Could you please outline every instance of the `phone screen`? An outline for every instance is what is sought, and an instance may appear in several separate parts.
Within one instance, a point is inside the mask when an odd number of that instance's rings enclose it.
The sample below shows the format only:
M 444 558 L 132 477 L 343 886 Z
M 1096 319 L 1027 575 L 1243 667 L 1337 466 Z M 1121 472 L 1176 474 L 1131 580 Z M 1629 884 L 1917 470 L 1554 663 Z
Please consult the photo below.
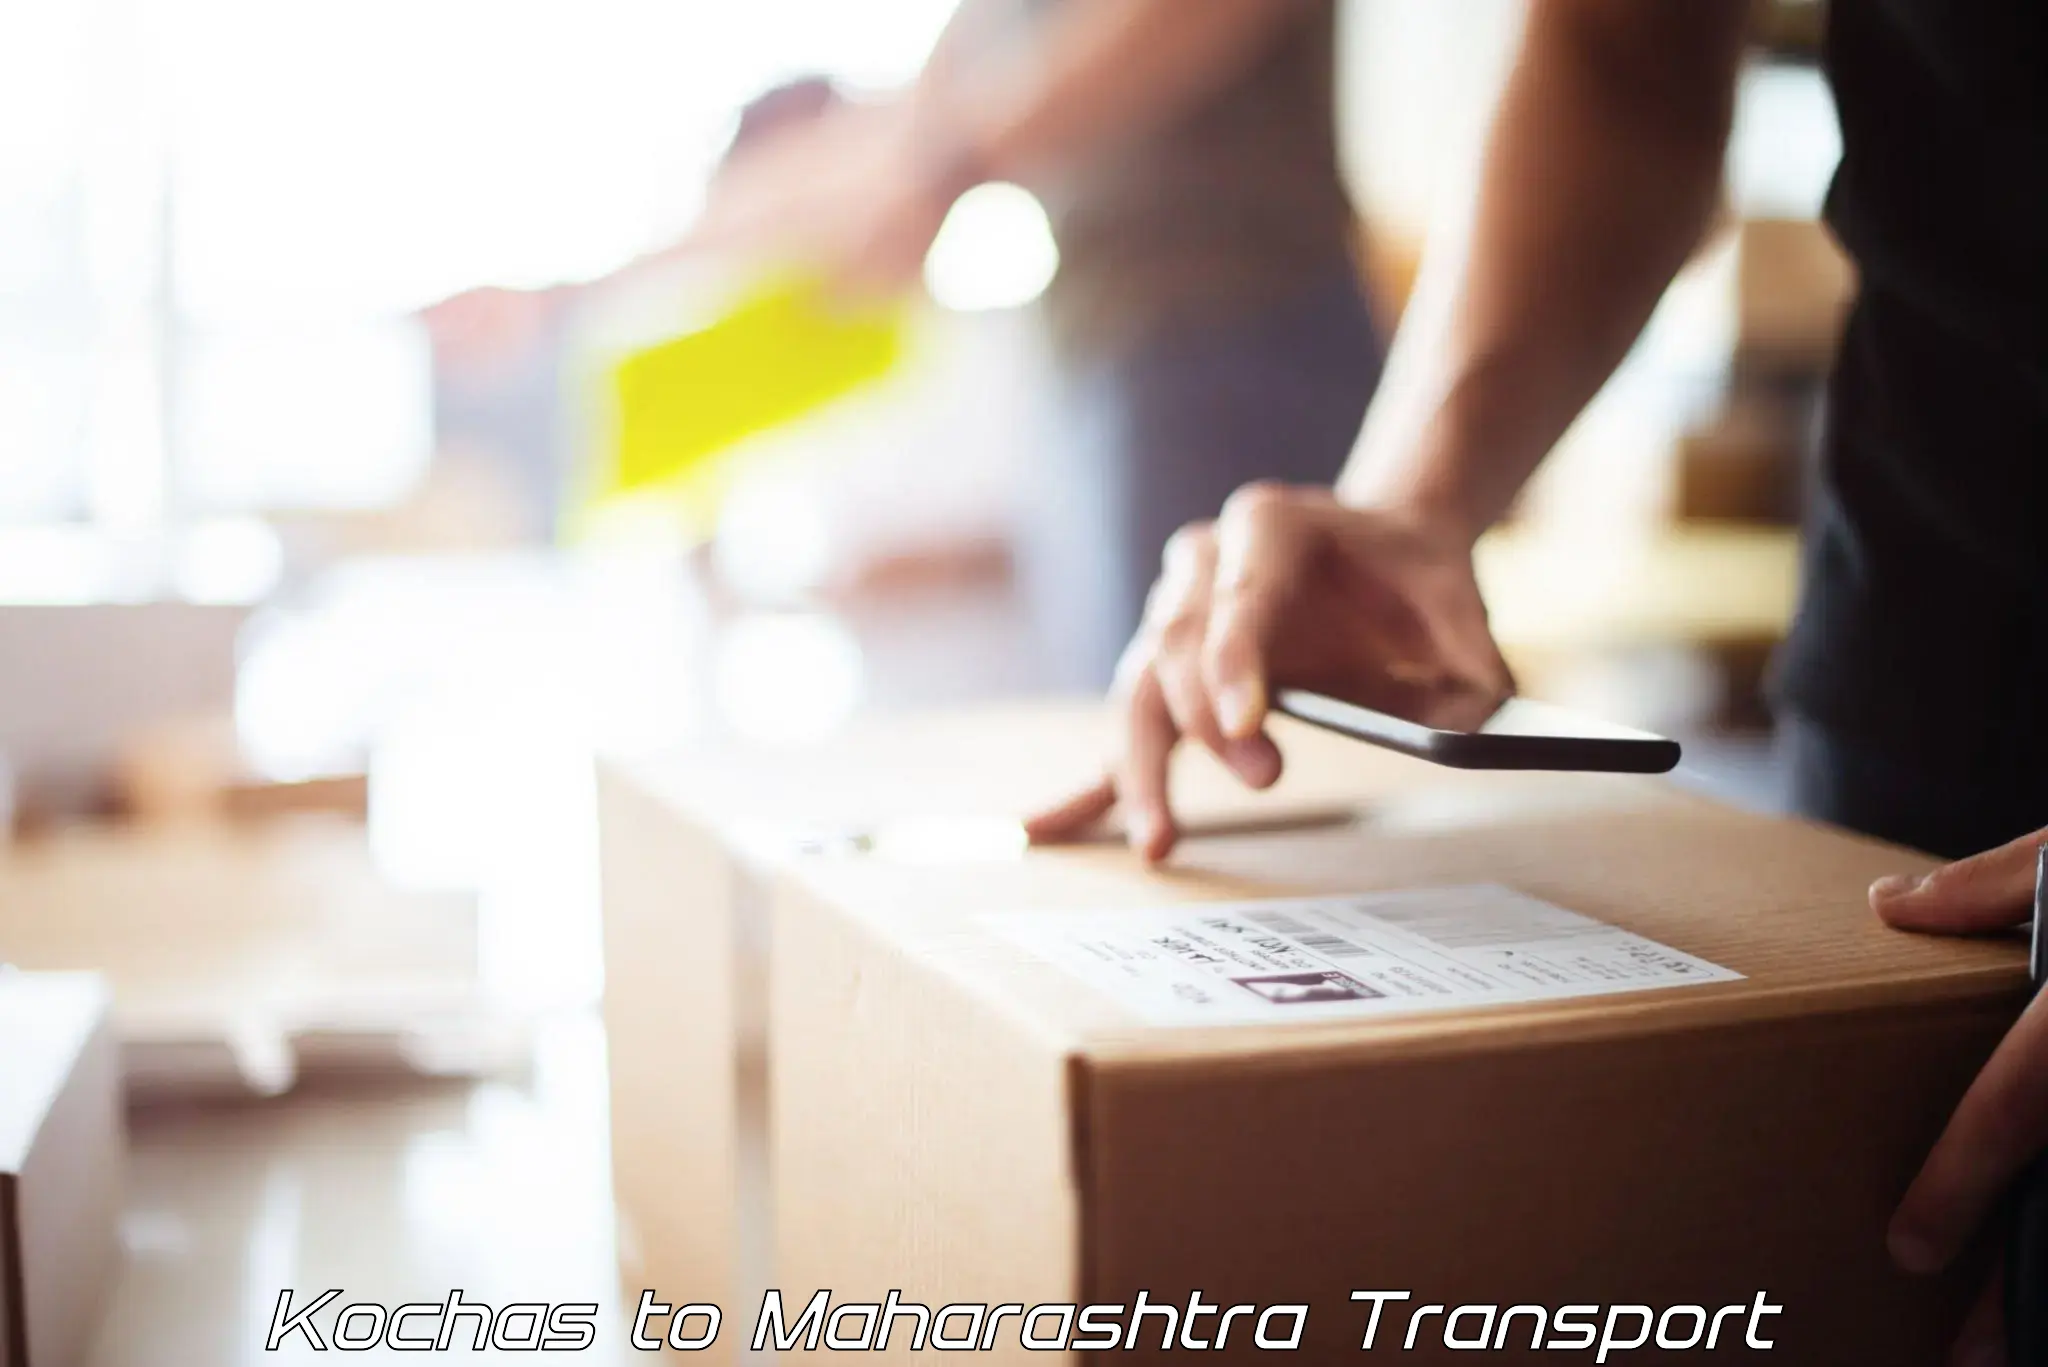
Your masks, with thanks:
M 1476 727 L 1435 726 L 1431 729 L 1459 730 L 1486 735 L 1533 737 L 1573 737 L 1625 741 L 1651 741 L 1664 739 L 1651 733 L 1615 724 L 1548 704 L 1521 698 L 1511 698 L 1497 705 Z

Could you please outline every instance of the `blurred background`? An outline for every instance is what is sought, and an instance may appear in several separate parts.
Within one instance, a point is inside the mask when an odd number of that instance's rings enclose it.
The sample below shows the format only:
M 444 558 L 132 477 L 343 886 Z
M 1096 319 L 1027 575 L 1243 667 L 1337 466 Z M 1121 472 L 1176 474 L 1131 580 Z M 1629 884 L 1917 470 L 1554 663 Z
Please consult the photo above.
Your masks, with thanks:
M 591 756 L 717 739 L 801 747 L 876 711 L 1101 687 L 1117 589 L 1039 534 L 1048 502 L 1082 520 L 1095 486 L 1073 477 L 1072 356 L 1058 285 L 1082 263 L 1056 196 L 986 184 L 953 206 L 916 283 L 863 324 L 763 291 L 761 276 L 686 251 L 749 105 L 794 83 L 838 101 L 876 98 L 915 79 L 952 15 L 952 0 L 583 0 L 582 4 L 374 0 L 331 8 L 241 0 L 59 0 L 0 5 L 0 831 L 0 960 L 113 974 L 142 1125 L 144 1190 L 172 1192 L 221 1136 L 212 1103 L 281 1094 L 320 1066 L 512 1077 L 473 1093 L 412 1099 L 428 1119 L 392 1130 L 394 1208 L 451 1231 L 484 1223 L 486 1184 L 428 1180 L 492 1133 L 602 1187 L 602 1102 L 590 1009 L 601 989 Z M 1833 109 L 1814 62 L 1815 4 L 1762 5 L 1738 105 L 1723 217 L 1629 359 L 1480 558 L 1497 629 L 1528 692 L 1683 736 L 1692 780 L 1743 802 L 1772 800 L 1762 667 L 1791 610 L 1802 471 L 1849 278 L 1815 217 L 1838 151 Z M 1392 334 L 1434 224 L 1457 212 L 1520 19 L 1512 0 L 1345 0 L 1337 7 L 1335 128 L 1353 264 L 1378 337 Z M 322 1168 L 279 1157 L 131 1211 L 131 1252 L 189 1250 L 219 1199 L 271 1222 L 259 1286 L 275 1287 Z M 737 394 L 769 379 L 804 391 L 707 435 L 675 395 L 708 375 Z M 563 1194 L 553 1246 L 607 1247 L 604 1220 Z M 749 351 L 735 323 L 766 318 Z

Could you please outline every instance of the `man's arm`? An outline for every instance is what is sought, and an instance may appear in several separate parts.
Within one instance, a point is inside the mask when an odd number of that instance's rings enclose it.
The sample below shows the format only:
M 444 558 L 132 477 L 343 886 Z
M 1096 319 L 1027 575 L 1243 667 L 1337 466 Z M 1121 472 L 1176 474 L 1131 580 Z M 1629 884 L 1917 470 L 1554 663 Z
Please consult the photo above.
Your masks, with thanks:
M 892 293 L 915 275 L 948 210 L 961 193 L 986 180 L 1033 181 L 1069 162 L 1166 124 L 1256 60 L 1287 28 L 1333 0 L 1067 0 L 1040 23 L 1022 23 L 986 0 L 963 0 L 911 89 L 884 103 L 848 105 L 801 134 L 771 140 L 736 162 L 681 249 L 807 261 L 843 291 Z
M 1027 180 L 1075 156 L 1142 135 L 1196 105 L 1258 59 L 1286 29 L 1329 0 L 1066 0 L 1042 24 L 1022 26 L 1014 42 L 985 42 L 989 25 L 998 21 L 985 0 L 963 0 L 909 99 L 922 134 L 972 178 Z
M 1535 0 L 1492 126 L 1475 199 L 1456 231 L 1432 243 L 1380 392 L 1338 491 L 1347 503 L 1408 508 L 1471 539 L 1503 514 L 1535 467 L 1629 348 L 1675 271 L 1700 240 L 1718 203 L 1723 155 L 1749 6 L 1742 0 Z
M 1274 683 L 1373 697 L 1389 683 L 1488 697 L 1513 687 L 1490 631 L 1472 568 L 1472 540 L 1504 511 L 1535 466 L 1625 352 L 1672 275 L 1702 234 L 1716 204 L 1747 0 L 1533 0 L 1516 64 L 1496 115 L 1473 211 L 1458 234 L 1436 244 L 1338 501 L 1328 491 L 1255 486 L 1233 495 L 1214 524 L 1184 528 L 1120 671 L 1115 693 L 1124 710 L 1123 749 L 1102 781 L 1028 824 L 1034 840 L 1062 839 L 1121 804 L 1135 845 L 1154 861 L 1170 852 L 1177 835 L 1168 793 L 1168 755 L 1183 737 L 1204 745 L 1253 787 L 1276 779 L 1282 758 L 1263 728 Z

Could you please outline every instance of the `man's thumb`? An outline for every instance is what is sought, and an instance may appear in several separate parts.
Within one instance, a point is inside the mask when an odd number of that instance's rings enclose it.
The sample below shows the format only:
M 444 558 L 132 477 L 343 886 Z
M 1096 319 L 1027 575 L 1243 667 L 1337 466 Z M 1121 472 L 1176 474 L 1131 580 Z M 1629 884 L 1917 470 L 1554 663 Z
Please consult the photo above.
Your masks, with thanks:
M 1900 875 L 1880 880 L 1870 888 L 1870 905 L 1886 923 L 1898 929 L 1951 934 L 1982 933 L 2021 924 L 2030 916 L 2037 855 L 2044 833 L 2036 833 L 1975 856 L 1942 866 L 1923 876 Z

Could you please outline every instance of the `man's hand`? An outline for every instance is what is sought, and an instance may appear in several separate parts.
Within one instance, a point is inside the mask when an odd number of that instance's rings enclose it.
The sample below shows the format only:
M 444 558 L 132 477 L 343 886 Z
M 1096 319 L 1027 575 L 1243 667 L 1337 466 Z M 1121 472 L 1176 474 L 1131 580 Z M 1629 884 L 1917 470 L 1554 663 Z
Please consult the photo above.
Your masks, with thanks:
M 807 123 L 772 133 L 736 155 L 714 181 L 703 216 L 685 240 L 689 249 L 809 269 L 842 296 L 887 298 L 914 284 L 946 214 L 965 185 L 920 134 L 909 104 L 901 100 L 839 105 Z
M 1950 1264 L 2027 1165 L 2048 1147 L 2048 997 L 2030 1005 L 1973 1083 L 1893 1216 L 1888 1242 L 1894 1260 L 1909 1272 L 1932 1273 Z M 1880 881 L 1869 890 L 1872 908 L 1890 925 L 1901 929 L 1946 934 L 1984 933 L 2023 924 L 2030 918 L 2038 847 L 2048 838 L 2046 829 L 1983 854 L 1945 866 L 1920 879 L 1900 877 Z M 1995 1276 L 1967 1323 L 1951 1360 L 1963 1367 L 2004 1364 L 2002 1294 Z
M 1282 758 L 1264 730 L 1272 687 L 1300 686 L 1391 709 L 1447 694 L 1506 698 L 1513 683 L 1492 638 L 1473 574 L 1470 538 L 1405 511 L 1347 508 L 1325 490 L 1254 484 L 1234 494 L 1215 523 L 1186 526 L 1168 546 L 1162 575 L 1148 598 L 1144 621 L 1118 667 L 1115 689 L 1123 731 L 1121 752 L 1102 781 L 1026 823 L 1034 842 L 1072 838 L 1122 803 L 1132 845 L 1154 862 L 1167 856 L 1178 836 L 1167 792 L 1169 754 L 1183 737 L 1208 747 L 1245 783 L 1263 789 L 1279 777 Z

